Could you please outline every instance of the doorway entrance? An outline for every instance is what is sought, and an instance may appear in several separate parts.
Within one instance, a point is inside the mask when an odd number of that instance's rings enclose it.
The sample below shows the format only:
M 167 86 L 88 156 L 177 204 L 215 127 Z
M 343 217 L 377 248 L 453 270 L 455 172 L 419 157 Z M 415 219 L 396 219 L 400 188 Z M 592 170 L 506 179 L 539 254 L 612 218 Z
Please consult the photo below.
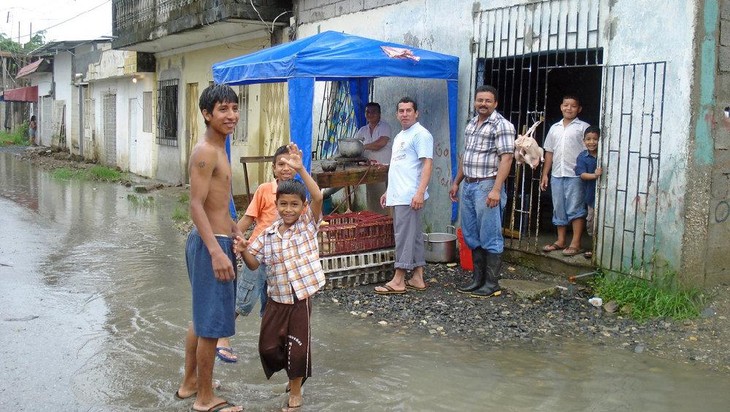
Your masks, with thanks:
M 551 125 L 561 120 L 562 116 L 559 108 L 564 95 L 574 95 L 580 98 L 583 107 L 580 118 L 591 124 L 598 124 L 600 120 L 602 80 L 602 68 L 603 52 L 601 48 L 566 52 L 546 52 L 491 59 L 482 59 L 478 63 L 476 84 L 491 84 L 498 89 L 498 109 L 516 128 L 519 133 L 524 133 L 535 121 L 544 120 L 536 130 L 534 136 L 539 145 L 543 146 L 545 137 Z M 529 167 L 514 164 L 507 182 L 508 203 L 503 224 L 506 237 L 506 247 L 534 251 L 539 249 L 540 245 L 555 235 L 555 228 L 552 224 L 552 203 L 550 191 L 541 192 L 539 187 L 542 167 L 533 170 Z M 584 248 L 591 249 L 591 244 L 587 243 Z

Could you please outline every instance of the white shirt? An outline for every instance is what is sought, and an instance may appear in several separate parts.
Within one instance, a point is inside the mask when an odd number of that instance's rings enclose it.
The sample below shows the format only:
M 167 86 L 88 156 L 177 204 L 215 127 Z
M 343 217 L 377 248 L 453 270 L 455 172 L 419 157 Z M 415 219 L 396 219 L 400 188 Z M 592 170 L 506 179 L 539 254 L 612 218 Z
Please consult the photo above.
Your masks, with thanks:
M 562 119 L 551 127 L 547 135 L 544 145 L 544 150 L 553 153 L 553 159 L 551 175 L 554 177 L 575 177 L 575 168 L 578 155 L 584 150 L 586 150 L 583 140 L 584 133 L 589 124 L 576 118 L 564 127 Z
M 369 123 L 359 129 L 353 137 L 364 142 L 364 144 L 369 144 L 375 142 L 382 136 L 388 136 L 388 143 L 384 147 L 377 151 L 369 150 L 364 150 L 364 156 L 370 159 L 375 160 L 379 163 L 386 164 L 390 163 L 392 151 L 393 141 L 391 128 L 388 123 L 381 120 L 378 123 L 371 133 Z
M 398 133 L 394 139 L 393 150 L 388 175 L 388 184 L 386 200 L 386 206 L 410 205 L 419 185 L 423 168 L 422 158 L 433 159 L 433 138 L 429 131 L 417 122 L 409 128 Z M 425 191 L 424 200 L 429 199 L 428 190 Z

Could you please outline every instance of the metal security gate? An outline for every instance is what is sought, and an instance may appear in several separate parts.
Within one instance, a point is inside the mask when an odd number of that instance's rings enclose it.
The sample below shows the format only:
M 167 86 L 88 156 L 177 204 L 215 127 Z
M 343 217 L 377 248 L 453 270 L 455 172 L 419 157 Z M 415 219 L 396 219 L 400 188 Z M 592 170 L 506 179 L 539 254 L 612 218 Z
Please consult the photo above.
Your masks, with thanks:
M 109 166 L 116 166 L 116 94 L 107 94 L 103 96 L 104 141 L 104 163 Z
M 653 273 L 656 248 L 655 235 L 656 231 L 665 72 L 666 62 L 604 66 L 602 38 L 606 38 L 601 16 L 609 12 L 605 0 L 547 0 L 475 12 L 473 78 L 472 91 L 479 84 L 491 84 L 498 89 L 499 111 L 522 132 L 538 119 L 546 119 L 534 137 L 542 147 L 548 128 L 561 118 L 559 107 L 563 95 L 572 94 L 581 97 L 583 110 L 579 117 L 591 124 L 601 124 L 602 130 L 599 162 L 606 170 L 599 181 L 596 209 L 595 261 L 602 269 L 645 277 Z M 546 232 L 554 229 L 551 223 L 552 206 L 550 193 L 539 191 L 541 167 L 534 171 L 524 166 L 514 166 L 508 181 L 508 205 L 503 223 L 507 248 L 535 252 L 545 241 L 554 241 L 554 235 Z
M 663 104 L 666 69 L 666 62 L 649 63 L 605 67 L 603 85 L 605 92 L 601 149 L 601 161 L 605 168 L 604 178 L 600 182 L 596 206 L 598 230 L 597 247 L 597 261 L 600 267 L 613 271 L 648 278 L 654 273 L 657 248 L 656 231 L 658 209 L 663 115 Z
M 473 62 L 474 83 L 471 90 L 482 84 L 490 84 L 498 89 L 498 109 L 521 133 L 539 119 L 545 120 L 534 136 L 541 146 L 549 126 L 560 119 L 559 103 L 564 94 L 582 95 L 584 113 L 590 113 L 589 119 L 581 118 L 593 124 L 598 124 L 601 102 L 601 67 L 603 56 L 601 29 L 601 14 L 605 6 L 602 0 L 547 0 L 498 8 L 475 11 L 473 51 L 476 57 Z M 538 248 L 541 225 L 550 224 L 551 207 L 540 207 L 550 198 L 549 193 L 542 193 L 539 188 L 541 168 L 533 171 L 530 167 L 514 166 L 507 183 L 508 204 L 503 223 L 508 248 L 534 251 Z

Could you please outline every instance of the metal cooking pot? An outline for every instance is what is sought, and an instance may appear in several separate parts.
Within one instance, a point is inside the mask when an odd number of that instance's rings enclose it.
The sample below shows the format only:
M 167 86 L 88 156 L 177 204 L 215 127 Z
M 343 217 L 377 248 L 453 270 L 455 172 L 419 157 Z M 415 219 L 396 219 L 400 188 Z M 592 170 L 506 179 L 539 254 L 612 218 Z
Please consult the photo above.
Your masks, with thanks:
M 364 151 L 364 146 L 363 142 L 357 139 L 353 138 L 344 138 L 338 140 L 338 149 L 341 156 L 351 158 L 361 157 Z
M 457 238 L 455 234 L 454 235 L 455 230 L 454 226 L 448 225 L 446 230 L 452 233 L 424 233 L 425 261 L 432 263 L 448 263 L 456 260 L 456 242 Z

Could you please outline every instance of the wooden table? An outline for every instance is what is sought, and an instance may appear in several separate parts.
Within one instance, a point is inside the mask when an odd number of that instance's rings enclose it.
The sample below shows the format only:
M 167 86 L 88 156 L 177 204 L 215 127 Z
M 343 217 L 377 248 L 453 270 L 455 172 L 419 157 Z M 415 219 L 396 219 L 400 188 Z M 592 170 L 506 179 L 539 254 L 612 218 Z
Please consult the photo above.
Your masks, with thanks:
M 320 160 L 312 160 L 311 175 L 317 183 L 320 188 L 333 188 L 342 187 L 346 188 L 347 195 L 346 196 L 348 209 L 351 208 L 350 186 L 356 186 L 362 184 L 369 184 L 382 182 L 386 182 L 389 166 L 382 164 L 363 165 L 359 164 L 338 164 L 337 170 L 330 172 L 323 171 L 320 164 Z M 247 163 L 272 163 L 274 156 L 248 156 L 246 157 L 240 157 L 240 161 L 243 166 L 247 198 L 250 202 L 251 196 L 250 185 L 247 167 Z
M 387 177 L 389 166 L 382 164 L 365 165 L 355 164 L 346 164 L 348 165 L 339 164 L 336 170 L 332 172 L 324 172 L 321 167 L 319 159 L 312 161 L 312 175 L 314 179 L 321 188 L 344 187 L 383 182 L 387 182 Z
M 247 163 L 272 163 L 275 156 L 248 156 L 246 157 L 240 157 L 240 161 L 243 166 L 247 199 L 250 203 L 251 198 L 250 185 L 247 167 Z
M 389 166 L 382 164 L 372 164 L 368 165 L 362 164 L 338 164 L 337 169 L 331 172 L 326 172 L 321 169 L 319 160 L 312 161 L 312 176 L 320 188 L 339 188 L 344 187 L 346 192 L 347 211 L 352 209 L 351 198 L 351 186 L 357 186 L 361 184 L 369 184 L 382 182 L 386 182 Z

